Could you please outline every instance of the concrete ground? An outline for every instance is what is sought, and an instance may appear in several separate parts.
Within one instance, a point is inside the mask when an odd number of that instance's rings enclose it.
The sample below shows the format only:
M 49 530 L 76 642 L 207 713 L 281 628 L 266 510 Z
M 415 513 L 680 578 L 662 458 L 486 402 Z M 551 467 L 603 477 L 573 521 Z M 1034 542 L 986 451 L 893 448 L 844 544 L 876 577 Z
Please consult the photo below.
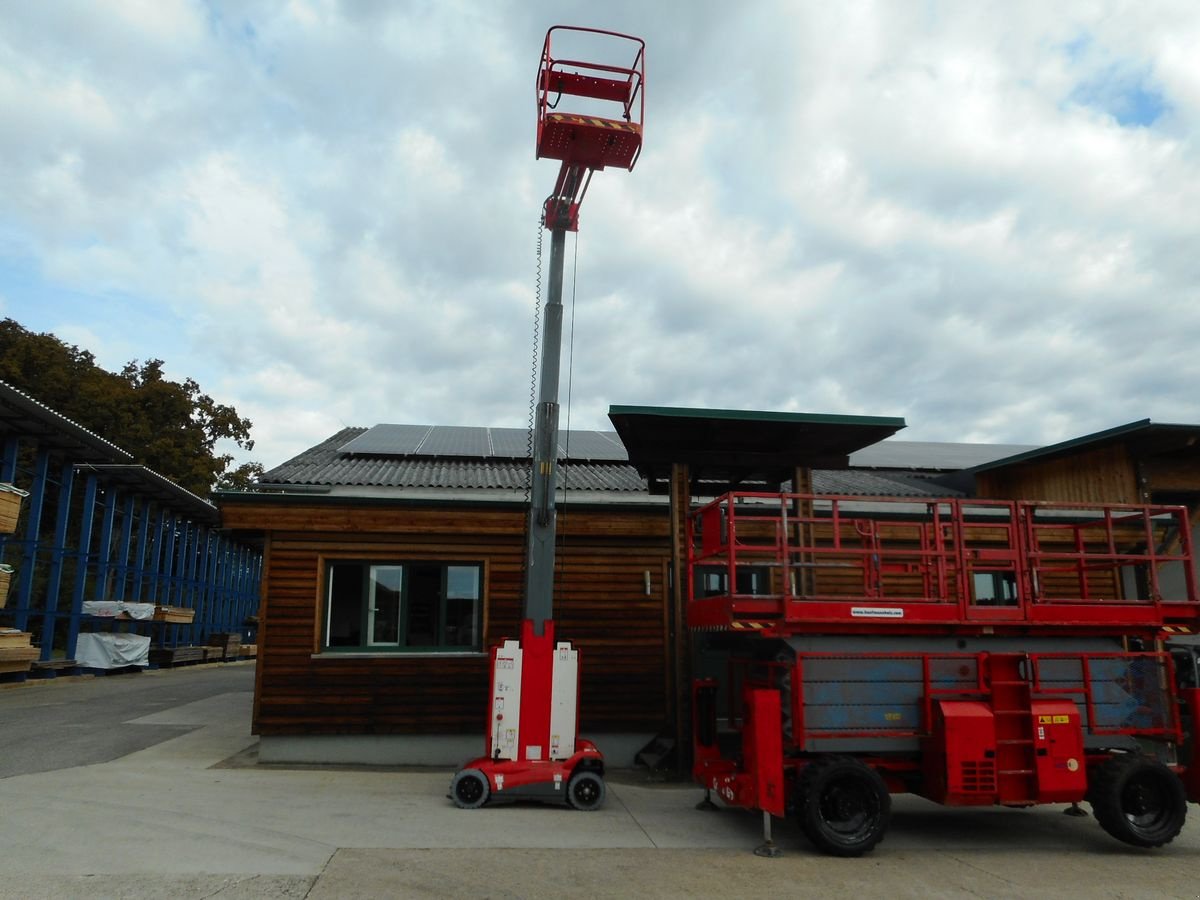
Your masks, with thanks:
M 112 708 L 135 714 L 119 730 L 147 734 L 140 747 L 110 759 L 38 771 L 32 762 L 0 780 L 0 898 L 361 898 L 396 897 L 786 897 L 1196 897 L 1200 892 L 1200 817 L 1163 851 L 1138 851 L 1111 840 L 1091 818 L 1066 818 L 1058 806 L 1028 810 L 948 810 L 911 797 L 896 797 L 892 829 L 877 851 L 859 860 L 837 860 L 815 854 L 789 824 L 777 823 L 775 836 L 785 855 L 767 860 L 750 853 L 760 841 L 761 818 L 741 811 L 697 812 L 693 807 L 703 794 L 693 786 L 652 784 L 636 773 L 614 773 L 605 807 L 593 814 L 531 804 L 458 811 L 445 797 L 450 771 L 284 769 L 257 765 L 249 728 L 253 667 L 247 665 L 209 696 L 188 700 L 187 681 L 196 669 L 98 679 L 92 685 L 50 684 L 0 691 L 0 722 L 48 729 L 45 740 L 63 739 L 73 722 L 55 720 L 79 715 L 71 691 L 126 692 L 125 677 L 153 687 L 150 713 L 121 703 Z

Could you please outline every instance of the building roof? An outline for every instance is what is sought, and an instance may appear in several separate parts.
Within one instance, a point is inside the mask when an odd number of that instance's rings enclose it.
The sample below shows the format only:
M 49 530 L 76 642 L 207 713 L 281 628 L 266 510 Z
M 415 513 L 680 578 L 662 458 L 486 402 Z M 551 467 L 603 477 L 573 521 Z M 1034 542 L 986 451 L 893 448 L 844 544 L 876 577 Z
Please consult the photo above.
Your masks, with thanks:
M 1200 425 L 1154 423 L 1148 418 L 1057 443 L 1027 450 L 978 464 L 971 468 L 971 472 L 982 472 L 1032 461 L 1043 461 L 1120 443 L 1128 445 L 1137 455 L 1157 455 L 1200 450 Z
M 219 512 L 216 506 L 148 467 L 131 464 L 89 464 L 78 467 L 84 471 L 96 472 L 103 483 L 122 486 L 137 495 L 159 501 L 165 508 L 184 513 L 192 520 L 207 524 L 213 524 L 219 520 Z
M 0 433 L 34 437 L 44 447 L 68 452 L 76 462 L 126 462 L 132 459 L 132 455 L 5 382 L 0 382 Z
M 1039 449 L 1034 445 L 962 443 L 911 441 L 888 439 L 850 453 L 850 466 L 857 468 L 870 468 L 954 472 L 979 466 L 1007 457 Z
M 425 497 L 461 497 L 464 490 L 472 490 L 479 499 L 522 499 L 529 476 L 528 457 L 516 459 L 493 457 L 464 458 L 434 457 L 412 452 L 383 454 L 376 445 L 366 444 L 372 451 L 364 454 L 359 439 L 374 430 L 350 426 L 264 474 L 259 483 L 260 490 L 280 490 L 293 493 L 376 494 L 383 492 Z M 851 469 L 842 471 L 820 470 L 814 471 L 814 488 L 817 493 L 863 496 L 950 496 L 959 493 L 933 481 L 933 473 L 868 471 Z M 594 500 L 599 494 L 616 501 L 646 500 L 649 490 L 646 479 L 625 459 L 623 449 L 619 459 L 564 459 L 558 472 L 567 492 L 581 492 Z M 613 432 L 584 432 L 611 442 L 618 439 Z M 582 444 L 573 433 L 563 439 L 562 445 L 573 448 Z M 412 426 L 427 431 L 430 426 Z

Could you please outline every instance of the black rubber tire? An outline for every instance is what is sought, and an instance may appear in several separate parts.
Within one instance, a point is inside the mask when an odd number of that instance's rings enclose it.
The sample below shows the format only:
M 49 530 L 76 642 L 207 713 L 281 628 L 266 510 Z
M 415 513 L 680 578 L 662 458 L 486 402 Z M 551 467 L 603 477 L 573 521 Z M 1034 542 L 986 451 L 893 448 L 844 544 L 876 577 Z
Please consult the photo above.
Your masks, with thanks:
M 455 805 L 462 809 L 476 809 L 484 805 L 490 797 L 490 787 L 487 777 L 480 771 L 476 769 L 464 769 L 457 773 L 452 780 L 450 791 L 451 798 Z
M 797 787 L 797 815 L 802 831 L 817 848 L 826 854 L 842 857 L 856 857 L 873 849 L 883 838 L 890 821 L 891 799 L 886 785 L 879 773 L 856 758 L 844 756 L 828 756 L 810 763 L 801 773 Z
M 1147 848 L 1159 847 L 1173 840 L 1183 828 L 1187 811 L 1186 791 L 1180 778 L 1160 761 L 1134 752 L 1113 755 L 1091 772 L 1087 799 L 1099 824 L 1113 837 L 1130 845 Z
M 568 781 L 567 790 L 567 802 L 572 808 L 582 811 L 595 811 L 603 805 L 606 795 L 606 786 L 602 777 L 594 771 L 582 770 L 574 773 Z

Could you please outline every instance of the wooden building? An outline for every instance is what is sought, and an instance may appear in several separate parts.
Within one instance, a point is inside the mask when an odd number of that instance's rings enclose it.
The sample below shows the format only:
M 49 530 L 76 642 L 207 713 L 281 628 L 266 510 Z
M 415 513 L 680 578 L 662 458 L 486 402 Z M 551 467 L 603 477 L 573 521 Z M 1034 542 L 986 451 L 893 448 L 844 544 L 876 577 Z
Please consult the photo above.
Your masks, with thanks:
M 973 468 L 976 495 L 983 497 L 1075 502 L 1174 503 L 1188 506 L 1194 512 L 1200 508 L 1200 425 L 1156 423 L 1147 419 L 995 460 Z
M 346 429 L 265 474 L 256 492 L 220 495 L 223 526 L 239 539 L 261 542 L 264 558 L 254 729 L 261 737 L 260 757 L 271 761 L 458 764 L 482 748 L 488 680 L 488 647 L 519 632 L 528 457 L 525 430 L 381 425 Z M 583 655 L 581 728 L 619 766 L 658 733 L 682 735 L 690 649 L 678 570 L 678 520 L 671 507 L 713 496 L 736 483 L 774 490 L 807 483 L 819 494 L 926 498 L 974 494 L 974 478 L 989 497 L 1029 488 L 1038 466 L 1060 465 L 1058 456 L 1025 446 L 944 444 L 883 440 L 905 424 L 897 419 L 614 407 L 618 432 L 570 432 L 560 440 L 559 550 L 555 615 L 558 635 L 577 644 Z M 1117 478 L 1101 465 L 1102 453 L 1117 454 L 1098 435 L 1066 450 L 1085 454 L 1081 480 Z M 1149 439 L 1153 432 L 1129 426 L 1128 439 Z M 1150 471 L 1171 471 L 1161 455 Z

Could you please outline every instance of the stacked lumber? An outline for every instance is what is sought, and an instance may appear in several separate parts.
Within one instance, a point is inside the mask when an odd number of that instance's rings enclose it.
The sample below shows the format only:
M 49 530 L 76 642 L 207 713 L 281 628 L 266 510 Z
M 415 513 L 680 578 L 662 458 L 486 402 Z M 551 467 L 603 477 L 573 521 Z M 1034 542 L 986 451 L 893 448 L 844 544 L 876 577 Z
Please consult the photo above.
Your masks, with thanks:
M 162 667 L 172 667 L 182 665 L 206 662 L 206 656 L 204 647 L 188 646 L 169 648 L 152 648 L 149 653 L 150 664 Z
M 240 650 L 241 658 L 255 658 L 257 655 L 257 644 L 242 644 Z
M 195 615 L 195 610 L 190 608 L 160 605 L 156 609 L 154 615 L 154 620 L 170 623 L 179 624 L 189 624 L 193 622 Z
M 0 483 L 0 533 L 11 534 L 15 533 L 23 499 L 28 496 L 28 492 L 20 489 L 10 483 Z
M 40 649 L 31 646 L 31 634 L 14 629 L 0 629 L 0 674 L 29 672 L 33 663 L 40 654 Z
M 235 660 L 239 657 L 241 642 L 241 634 L 236 632 L 216 633 L 210 635 L 208 643 L 210 647 L 220 648 L 221 658 L 227 661 Z

